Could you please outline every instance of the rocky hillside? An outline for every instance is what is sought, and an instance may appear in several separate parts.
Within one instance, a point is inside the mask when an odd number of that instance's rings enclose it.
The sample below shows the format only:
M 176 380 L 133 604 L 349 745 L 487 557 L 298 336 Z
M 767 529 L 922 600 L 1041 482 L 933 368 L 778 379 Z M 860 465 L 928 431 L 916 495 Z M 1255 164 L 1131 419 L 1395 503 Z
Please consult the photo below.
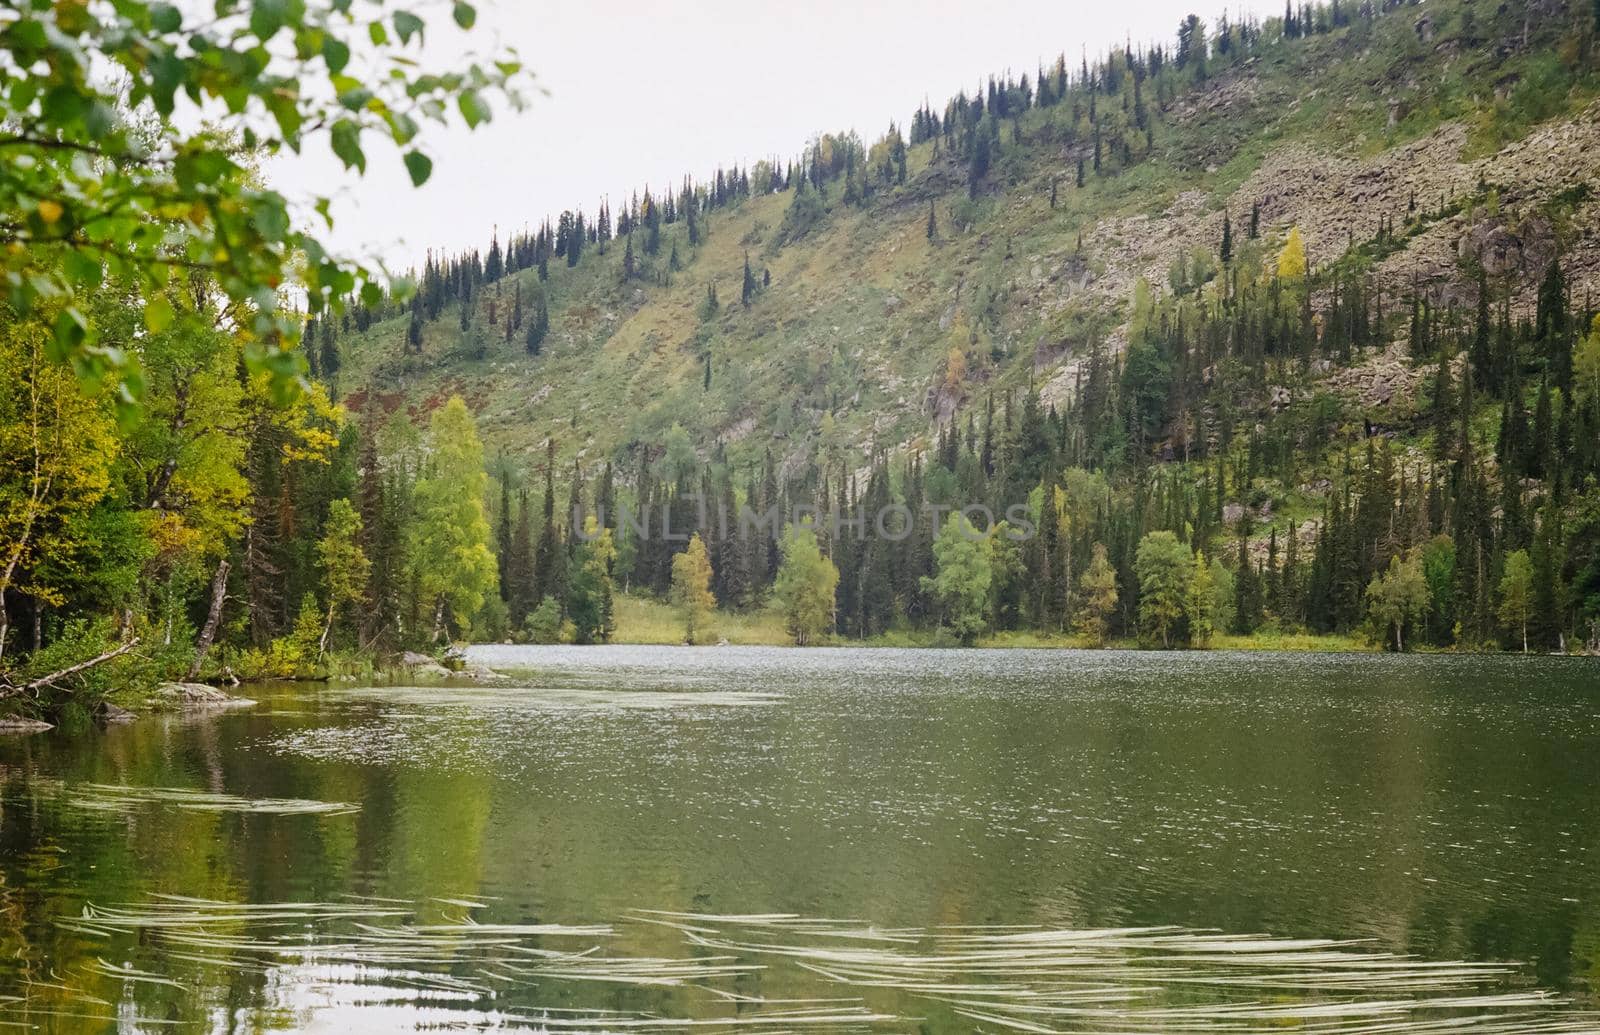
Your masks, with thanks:
M 1288 38 L 1281 21 L 1231 29 L 1225 54 L 1215 25 L 1203 72 L 1192 55 L 1182 70 L 1171 52 L 1108 55 L 1070 74 L 1068 98 L 995 117 L 993 158 L 979 172 L 953 136 L 911 144 L 902 181 L 887 179 L 862 199 L 842 179 L 824 184 L 819 211 L 800 221 L 793 186 L 708 210 L 694 246 L 681 219 L 664 227 L 661 253 L 625 276 L 625 240 L 586 249 L 576 267 L 551 260 L 546 283 L 531 266 L 477 289 L 467 322 L 452 303 L 408 346 L 409 315 L 402 309 L 342 339 L 339 384 L 351 409 L 406 407 L 419 414 L 458 392 L 476 412 L 490 449 L 527 470 L 542 466 L 546 440 L 554 438 L 564 471 L 575 455 L 590 475 L 608 458 L 627 463 L 636 448 L 658 449 L 677 424 L 703 456 L 722 446 L 737 463 L 773 448 L 787 462 L 863 463 L 869 451 L 930 445 L 938 425 L 1002 392 L 1037 385 L 1046 404 L 1065 405 L 1095 350 L 1123 351 L 1141 280 L 1156 297 L 1208 289 L 1228 221 L 1235 278 L 1271 269 L 1290 231 L 1298 230 L 1313 269 L 1341 262 L 1359 270 L 1382 307 L 1396 313 L 1422 298 L 1438 311 L 1475 307 L 1480 269 L 1518 315 L 1531 311 L 1538 281 L 1559 254 L 1575 304 L 1600 285 L 1600 127 L 1593 18 L 1585 3 L 1449 1 L 1370 12 L 1306 12 L 1319 29 Z M 1426 373 L 1412 368 L 1400 329 L 1340 367 L 1320 362 L 1278 389 L 1286 406 L 1326 386 L 1348 402 L 1348 417 L 1377 421 L 1414 410 Z M 543 292 L 551 328 L 537 355 L 500 327 L 518 297 L 526 307 Z M 747 306 L 740 301 L 747 258 L 759 287 Z M 541 213 L 508 210 L 504 225 L 523 225 Z M 1103 73 L 1101 66 L 1139 65 L 1138 76 Z

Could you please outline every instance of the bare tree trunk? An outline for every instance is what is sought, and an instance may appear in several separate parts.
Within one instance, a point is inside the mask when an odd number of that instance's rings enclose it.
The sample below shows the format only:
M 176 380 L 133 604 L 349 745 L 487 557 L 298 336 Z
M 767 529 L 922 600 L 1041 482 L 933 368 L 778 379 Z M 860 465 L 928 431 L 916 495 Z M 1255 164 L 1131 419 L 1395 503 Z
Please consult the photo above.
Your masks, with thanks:
M 319 663 L 326 652 L 335 615 L 335 605 L 330 602 L 325 621 L 324 629 L 319 640 L 319 645 L 317 659 Z
M 198 639 L 194 658 L 188 673 L 188 679 L 193 680 L 198 678 L 203 664 L 216 635 L 220 622 L 222 611 L 226 596 L 227 578 L 230 568 L 229 562 L 225 558 L 220 560 L 212 582 L 212 598 L 206 621 Z
M 432 642 L 437 644 L 444 634 L 445 600 L 441 596 L 436 605 L 433 623 Z

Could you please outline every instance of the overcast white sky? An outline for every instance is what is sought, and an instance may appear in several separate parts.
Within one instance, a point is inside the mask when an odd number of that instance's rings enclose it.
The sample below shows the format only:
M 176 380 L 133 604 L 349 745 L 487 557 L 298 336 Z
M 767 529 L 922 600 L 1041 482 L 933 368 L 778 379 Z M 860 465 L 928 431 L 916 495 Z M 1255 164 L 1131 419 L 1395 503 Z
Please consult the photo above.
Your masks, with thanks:
M 939 109 L 951 94 L 1006 70 L 1029 74 L 1063 50 L 1072 62 L 1086 45 L 1091 55 L 1125 39 L 1170 41 L 1182 16 L 1193 10 L 1211 22 L 1221 10 L 1202 0 L 1125 0 L 1121 3 L 1029 0 L 701 0 L 605 3 L 579 0 L 489 0 L 480 4 L 475 39 L 516 47 L 545 90 L 522 115 L 499 110 L 493 123 L 474 132 L 430 132 L 435 171 L 425 189 L 413 191 L 394 154 L 375 155 L 364 180 L 345 175 L 320 140 L 302 157 L 268 167 L 273 183 L 294 197 L 313 191 L 337 191 L 335 245 L 348 253 L 380 254 L 397 270 L 419 263 L 426 248 L 486 246 L 492 226 L 518 228 L 569 207 L 593 212 L 603 192 L 615 199 L 638 186 L 676 184 L 686 172 L 702 178 L 721 164 L 796 154 L 817 131 L 857 129 L 869 144 L 893 118 L 903 126 L 926 95 Z M 441 31 L 428 44 L 440 54 L 459 44 Z

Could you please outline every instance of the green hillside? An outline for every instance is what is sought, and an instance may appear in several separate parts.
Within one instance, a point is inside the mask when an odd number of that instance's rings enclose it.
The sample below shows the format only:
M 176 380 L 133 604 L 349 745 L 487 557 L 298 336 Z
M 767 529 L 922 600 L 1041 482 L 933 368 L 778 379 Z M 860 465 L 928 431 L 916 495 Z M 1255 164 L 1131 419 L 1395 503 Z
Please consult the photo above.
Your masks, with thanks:
M 541 287 L 534 269 L 521 270 L 475 292 L 472 334 L 463 335 L 455 303 L 423 328 L 420 351 L 406 350 L 407 317 L 398 314 L 346 340 L 339 382 L 357 410 L 368 392 L 424 412 L 454 392 L 470 401 L 490 448 L 533 470 L 552 436 L 563 458 L 582 455 L 588 474 L 634 447 L 659 447 L 673 423 L 683 426 L 703 452 L 722 441 L 735 460 L 751 461 L 772 445 L 786 458 L 865 464 L 868 450 L 930 442 L 936 419 L 1037 382 L 1047 403 L 1064 404 L 1084 359 L 1097 345 L 1122 350 L 1136 280 L 1169 295 L 1175 266 L 1215 268 L 1225 211 L 1241 244 L 1232 268 L 1249 277 L 1298 225 L 1314 269 L 1357 260 L 1395 312 L 1418 291 L 1469 306 L 1476 253 L 1515 239 L 1516 254 L 1496 260 L 1517 308 L 1526 308 L 1550 258 L 1560 250 L 1579 299 L 1597 275 L 1592 184 L 1596 136 L 1586 10 L 1454 3 L 1401 7 L 1299 39 L 1282 39 L 1279 19 L 1253 29 L 1249 45 L 1232 26 L 1230 53 L 1212 53 L 1203 75 L 1168 52 L 1160 72 L 1141 51 L 1138 94 L 1128 55 L 1116 51 L 1089 68 L 1093 90 L 1070 65 L 1067 99 L 984 121 L 995 143 L 988 173 L 973 183 L 966 132 L 909 147 L 904 183 L 881 182 L 870 167 L 825 182 L 815 225 L 785 230 L 794 190 L 736 199 L 705 214 L 702 243 L 690 246 L 682 219 L 663 227 L 661 252 L 651 259 L 637 240 L 638 275 L 623 279 L 624 242 L 586 248 L 577 267 L 549 263 L 550 334 L 539 356 L 528 356 L 522 333 L 487 327 L 490 304 L 503 324 L 520 289 L 528 309 Z M 739 304 L 744 257 L 772 280 L 749 307 Z M 1396 241 L 1346 257 L 1349 245 L 1367 246 L 1384 220 L 1396 227 Z M 503 226 L 524 226 L 540 213 L 508 210 Z M 711 284 L 723 305 L 713 317 L 700 311 Z M 1259 213 L 1259 243 L 1244 242 L 1253 207 Z M 951 351 L 962 352 L 964 372 L 951 376 Z M 666 269 L 674 247 L 682 268 Z M 930 206 L 938 232 L 927 238 Z

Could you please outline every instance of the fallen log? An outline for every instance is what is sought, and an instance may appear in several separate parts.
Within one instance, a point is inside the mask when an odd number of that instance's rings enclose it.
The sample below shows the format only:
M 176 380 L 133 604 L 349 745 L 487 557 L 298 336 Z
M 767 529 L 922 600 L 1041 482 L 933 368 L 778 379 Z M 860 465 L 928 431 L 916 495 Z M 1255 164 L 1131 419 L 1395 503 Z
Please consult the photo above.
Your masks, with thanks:
M 141 642 L 137 637 L 119 646 L 94 657 L 22 684 L 12 684 L 0 679 L 0 698 L 26 693 L 34 693 L 67 678 L 93 668 L 123 655 L 133 650 Z

